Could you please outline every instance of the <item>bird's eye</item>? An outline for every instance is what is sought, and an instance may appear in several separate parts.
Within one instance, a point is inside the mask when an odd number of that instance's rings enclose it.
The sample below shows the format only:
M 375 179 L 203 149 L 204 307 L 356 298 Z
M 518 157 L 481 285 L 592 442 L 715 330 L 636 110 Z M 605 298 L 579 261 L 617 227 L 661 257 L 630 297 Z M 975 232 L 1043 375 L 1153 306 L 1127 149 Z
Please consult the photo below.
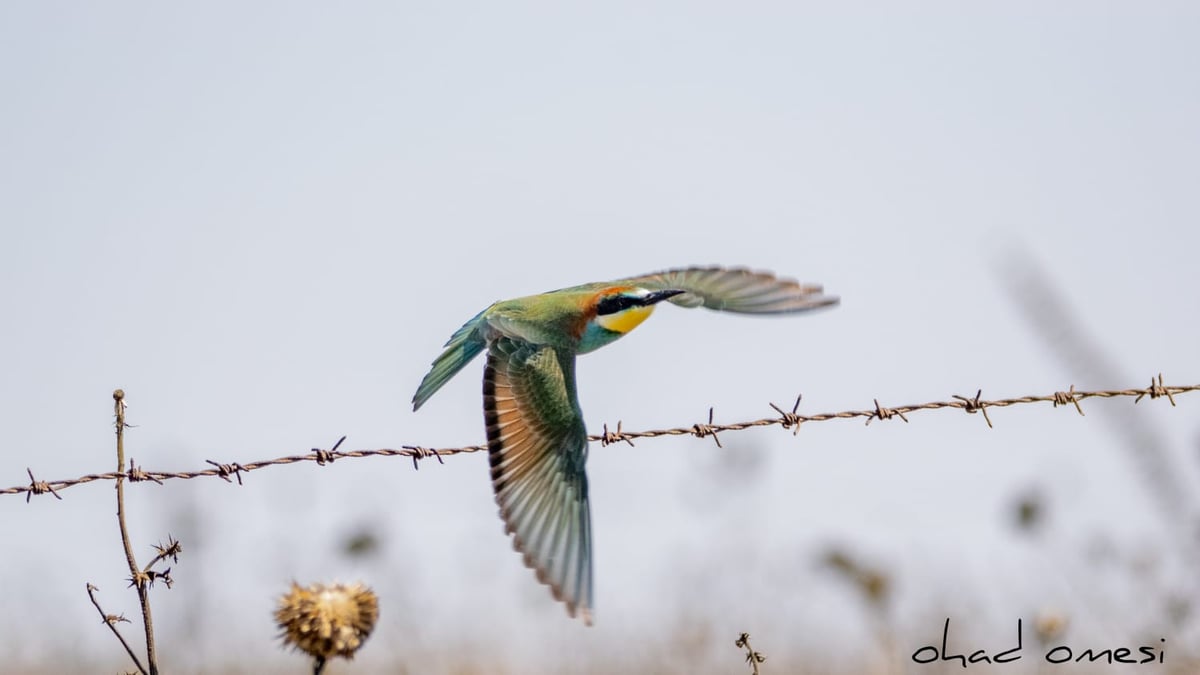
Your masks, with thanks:
M 623 294 L 619 294 L 606 297 L 600 300 L 597 306 L 597 315 L 603 315 L 613 314 L 641 304 L 641 299 L 636 297 Z

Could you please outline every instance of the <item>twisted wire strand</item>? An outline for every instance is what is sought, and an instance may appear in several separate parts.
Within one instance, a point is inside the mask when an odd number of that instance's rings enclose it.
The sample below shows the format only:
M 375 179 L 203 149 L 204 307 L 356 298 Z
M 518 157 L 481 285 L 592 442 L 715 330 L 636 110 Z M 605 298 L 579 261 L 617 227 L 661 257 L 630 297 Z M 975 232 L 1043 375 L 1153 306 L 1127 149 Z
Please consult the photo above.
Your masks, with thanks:
M 888 420 L 898 417 L 906 423 L 911 413 L 943 409 L 958 409 L 970 414 L 981 413 L 990 429 L 993 425 L 987 409 L 1038 403 L 1050 403 L 1057 407 L 1071 405 L 1081 417 L 1085 413 L 1080 403 L 1088 399 L 1133 398 L 1135 404 L 1146 398 L 1166 398 L 1174 408 L 1177 395 L 1200 391 L 1200 384 L 1177 386 L 1164 384 L 1160 373 L 1147 387 L 1114 390 L 1076 391 L 1073 384 L 1068 390 L 1049 394 L 985 400 L 980 389 L 974 396 L 953 395 L 950 400 L 886 407 L 875 398 L 873 408 L 807 415 L 799 413 L 800 396 L 790 412 L 770 403 L 777 415 L 754 420 L 721 424 L 713 423 L 713 408 L 709 409 L 708 421 L 682 427 L 640 431 L 624 431 L 620 423 L 612 432 L 605 424 L 602 433 L 589 436 L 589 440 L 605 446 L 619 441 L 633 445 L 634 440 L 667 436 L 711 437 L 720 446 L 719 434 L 740 431 L 756 427 L 779 426 L 797 433 L 802 425 L 839 419 L 864 419 L 867 425 L 876 420 Z M 329 449 L 313 448 L 309 453 L 243 463 L 221 463 L 206 459 L 211 468 L 180 472 L 146 471 L 130 460 L 128 471 L 87 474 L 76 478 L 50 481 L 37 480 L 28 467 L 29 484 L 0 489 L 0 495 L 25 495 L 27 503 L 33 495 L 50 494 L 61 500 L 60 490 L 95 481 L 112 481 L 122 477 L 131 482 L 151 481 L 160 484 L 167 480 L 215 477 L 242 485 L 242 474 L 273 466 L 310 462 L 324 465 L 346 458 L 403 456 L 412 459 L 414 469 L 418 469 L 420 460 L 434 458 L 441 464 L 444 457 L 485 451 L 486 445 L 441 448 L 407 445 L 394 449 L 339 450 L 345 436 Z

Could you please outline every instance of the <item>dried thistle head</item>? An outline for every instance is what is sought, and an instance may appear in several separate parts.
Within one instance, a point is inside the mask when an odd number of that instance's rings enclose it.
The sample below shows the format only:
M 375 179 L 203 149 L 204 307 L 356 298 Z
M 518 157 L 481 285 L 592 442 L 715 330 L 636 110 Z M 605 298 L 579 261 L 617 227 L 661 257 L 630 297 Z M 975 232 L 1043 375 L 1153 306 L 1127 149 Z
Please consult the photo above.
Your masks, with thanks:
M 1037 613 L 1034 624 L 1036 636 L 1043 642 L 1048 642 L 1057 638 L 1065 632 L 1069 624 L 1069 617 L 1061 611 L 1053 608 L 1045 608 Z
M 294 582 L 289 592 L 281 596 L 274 616 L 277 624 L 283 632 L 282 638 L 285 644 L 302 651 L 322 661 L 328 657 L 339 656 L 351 659 L 372 631 L 379 614 L 377 596 L 367 587 L 361 584 L 313 584 L 303 588 Z

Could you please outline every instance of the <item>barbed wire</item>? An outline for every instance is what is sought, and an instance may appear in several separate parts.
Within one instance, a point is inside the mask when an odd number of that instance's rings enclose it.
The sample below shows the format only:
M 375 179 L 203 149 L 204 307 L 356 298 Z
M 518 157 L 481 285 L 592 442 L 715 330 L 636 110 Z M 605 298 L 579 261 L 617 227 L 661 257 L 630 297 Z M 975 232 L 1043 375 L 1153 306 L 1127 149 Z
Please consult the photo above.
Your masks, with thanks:
M 684 427 L 642 431 L 623 431 L 620 421 L 612 432 L 605 423 L 602 433 L 589 436 L 589 441 L 599 442 L 602 446 L 622 442 L 632 445 L 636 439 L 689 435 L 700 438 L 711 437 L 720 448 L 719 433 L 734 432 L 757 427 L 778 426 L 797 434 L 802 424 L 842 419 L 864 419 L 867 425 L 876 420 L 888 420 L 897 417 L 907 423 L 909 413 L 942 409 L 958 409 L 970 414 L 981 413 L 989 428 L 993 425 L 987 409 L 1034 403 L 1052 403 L 1054 407 L 1071 405 L 1082 416 L 1081 401 L 1094 398 L 1134 398 L 1135 405 L 1146 397 L 1153 399 L 1165 397 L 1176 407 L 1175 395 L 1200 391 L 1200 384 L 1177 386 L 1164 384 L 1161 372 L 1148 387 L 1116 390 L 1076 391 L 1073 384 L 1067 391 L 992 400 L 983 400 L 981 388 L 974 396 L 953 395 L 952 400 L 886 407 L 874 398 L 874 408 L 807 415 L 798 412 L 802 397 L 798 397 L 790 412 L 772 403 L 768 404 L 779 416 L 725 424 L 713 423 L 713 408 L 709 408 L 708 421 Z M 179 472 L 145 471 L 130 458 L 127 471 L 88 474 L 71 480 L 37 481 L 31 469 L 27 468 L 30 484 L 0 489 L 0 496 L 25 494 L 27 503 L 32 496 L 48 493 L 61 500 L 60 490 L 95 481 L 110 481 L 123 478 L 131 482 L 151 481 L 160 484 L 169 479 L 190 479 L 213 476 L 242 485 L 242 474 L 268 467 L 304 462 L 315 462 L 322 466 L 346 458 L 401 456 L 411 458 L 414 469 L 418 469 L 420 460 L 434 457 L 441 464 L 444 457 L 487 450 L 486 444 L 439 449 L 409 445 L 394 449 L 338 450 L 347 437 L 343 436 L 329 449 L 314 448 L 308 453 L 246 463 L 222 463 L 206 460 L 213 468 Z

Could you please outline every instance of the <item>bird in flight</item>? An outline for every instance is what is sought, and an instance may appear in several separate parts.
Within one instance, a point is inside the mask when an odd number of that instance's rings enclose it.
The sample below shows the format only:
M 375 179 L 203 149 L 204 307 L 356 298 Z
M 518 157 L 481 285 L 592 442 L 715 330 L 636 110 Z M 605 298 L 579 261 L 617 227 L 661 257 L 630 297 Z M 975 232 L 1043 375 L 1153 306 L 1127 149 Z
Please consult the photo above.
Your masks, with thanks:
M 836 304 L 839 298 L 823 294 L 821 287 L 742 268 L 692 267 L 671 270 L 607 282 L 597 282 L 494 303 L 475 316 L 453 334 L 419 386 L 413 399 L 414 412 L 479 353 L 487 350 L 483 384 L 484 413 L 492 484 L 500 515 L 516 549 L 572 617 L 579 616 L 590 626 L 593 606 L 592 533 L 585 466 L 588 438 L 576 393 L 575 357 L 614 342 L 644 321 L 659 302 L 746 314 L 787 314 Z

